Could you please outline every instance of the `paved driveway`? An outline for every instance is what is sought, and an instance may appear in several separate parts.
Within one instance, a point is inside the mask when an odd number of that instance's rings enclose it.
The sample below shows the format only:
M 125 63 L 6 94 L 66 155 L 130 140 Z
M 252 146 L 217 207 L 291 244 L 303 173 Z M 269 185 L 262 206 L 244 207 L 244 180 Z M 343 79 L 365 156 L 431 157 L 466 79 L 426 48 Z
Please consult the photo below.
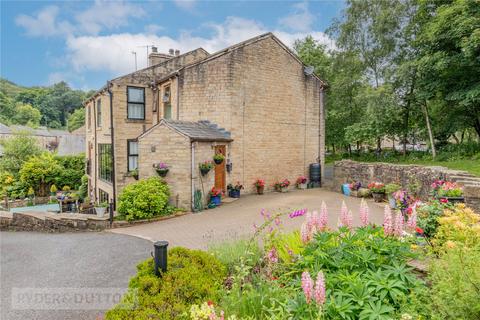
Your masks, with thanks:
M 108 232 L 120 234 L 126 234 L 146 239 L 151 241 L 166 240 L 173 246 L 182 246 L 203 249 L 207 248 L 209 243 L 245 237 L 253 234 L 253 224 L 261 224 L 263 220 L 259 213 L 262 207 L 274 213 L 280 210 L 287 211 L 300 208 L 307 208 L 311 210 L 319 210 L 322 201 L 326 201 L 329 212 L 329 227 L 336 227 L 341 205 L 344 200 L 354 215 L 354 223 L 359 224 L 358 209 L 361 201 L 357 198 L 346 197 L 338 193 L 329 191 L 325 189 L 310 189 L 301 191 L 297 190 L 286 193 L 270 193 L 263 195 L 247 195 L 235 202 L 223 205 L 217 208 L 168 220 L 124 228 L 114 229 Z M 378 224 L 383 222 L 383 208 L 369 201 L 371 221 Z M 292 230 L 299 228 L 304 218 L 300 217 L 295 219 L 283 218 L 284 230 Z
M 21 319 L 43 319 L 47 320 L 62 319 L 94 319 L 103 312 L 98 310 L 68 311 L 11 310 L 11 296 L 12 288 L 47 288 L 49 293 L 59 293 L 62 288 L 73 288 L 74 293 L 92 293 L 84 288 L 128 288 L 128 279 L 136 273 L 136 264 L 150 255 L 152 244 L 143 239 L 109 233 L 73 233 L 53 234 L 26 232 L 1 232 L 0 237 L 0 278 L 1 304 L 0 319 L 10 320 Z

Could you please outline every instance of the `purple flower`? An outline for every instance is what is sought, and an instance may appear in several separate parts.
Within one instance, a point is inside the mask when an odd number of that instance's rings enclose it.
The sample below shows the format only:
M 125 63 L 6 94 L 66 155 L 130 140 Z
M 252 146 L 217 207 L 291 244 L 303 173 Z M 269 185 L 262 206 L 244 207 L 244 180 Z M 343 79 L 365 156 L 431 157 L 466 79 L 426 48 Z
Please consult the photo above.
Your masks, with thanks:
M 302 209 L 296 210 L 290 213 L 289 216 L 291 218 L 293 218 L 305 215 L 305 214 L 307 211 L 307 209 L 306 208 Z

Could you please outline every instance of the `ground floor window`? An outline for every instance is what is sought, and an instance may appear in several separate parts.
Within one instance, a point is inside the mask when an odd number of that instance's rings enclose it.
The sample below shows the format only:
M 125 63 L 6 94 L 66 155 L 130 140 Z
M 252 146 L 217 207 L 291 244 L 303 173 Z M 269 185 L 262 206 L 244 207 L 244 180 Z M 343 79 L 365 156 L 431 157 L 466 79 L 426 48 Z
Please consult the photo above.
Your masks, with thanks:
M 98 156 L 99 166 L 99 175 L 100 179 L 110 182 L 112 182 L 112 174 L 113 168 L 112 155 L 112 151 L 111 144 L 98 144 L 98 148 L 99 152 Z
M 108 203 L 109 201 L 109 195 L 108 193 L 101 189 L 99 189 L 99 203 L 103 203 L 104 202 Z
M 134 140 L 128 140 L 127 152 L 128 154 L 128 171 L 130 171 L 134 170 L 138 168 L 138 141 Z

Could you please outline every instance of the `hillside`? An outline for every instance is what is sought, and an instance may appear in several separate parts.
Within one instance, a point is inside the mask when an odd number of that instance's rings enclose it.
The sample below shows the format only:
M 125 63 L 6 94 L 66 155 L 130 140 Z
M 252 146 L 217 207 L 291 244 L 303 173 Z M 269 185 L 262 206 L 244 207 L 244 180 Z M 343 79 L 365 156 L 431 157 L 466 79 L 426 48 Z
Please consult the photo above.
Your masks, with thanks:
M 24 88 L 26 87 L 22 87 L 6 79 L 2 78 L 0 78 L 0 92 L 1 92 L 10 98 L 14 98 L 17 94 L 26 89 Z

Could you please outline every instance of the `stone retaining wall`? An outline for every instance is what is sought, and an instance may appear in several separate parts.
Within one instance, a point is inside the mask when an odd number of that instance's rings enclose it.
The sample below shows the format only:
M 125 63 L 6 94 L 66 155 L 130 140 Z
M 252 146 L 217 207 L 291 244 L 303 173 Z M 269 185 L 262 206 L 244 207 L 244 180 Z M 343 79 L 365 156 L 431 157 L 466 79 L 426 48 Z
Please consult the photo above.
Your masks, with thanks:
M 431 183 L 437 179 L 443 179 L 455 182 L 463 187 L 466 204 L 480 214 L 480 178 L 472 175 L 465 171 L 451 170 L 444 167 L 434 166 L 408 165 L 385 163 L 372 163 L 358 162 L 349 160 L 335 161 L 333 172 L 333 191 L 341 191 L 341 184 L 357 181 L 367 184 L 373 181 L 378 181 L 386 184 L 391 183 L 396 183 L 401 184 L 403 188 L 407 189 L 410 183 L 419 182 L 420 186 L 419 194 L 422 199 L 426 199 L 431 193 Z

